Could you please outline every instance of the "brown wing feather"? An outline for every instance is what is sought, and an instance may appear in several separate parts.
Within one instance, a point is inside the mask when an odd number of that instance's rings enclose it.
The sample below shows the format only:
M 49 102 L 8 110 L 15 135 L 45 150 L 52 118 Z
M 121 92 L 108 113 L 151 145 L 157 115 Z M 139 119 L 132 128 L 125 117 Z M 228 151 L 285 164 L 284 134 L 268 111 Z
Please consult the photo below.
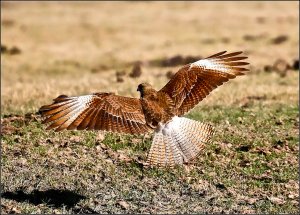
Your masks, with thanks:
M 248 69 L 241 67 L 250 63 L 240 61 L 248 58 L 244 56 L 238 56 L 243 52 L 236 52 L 225 54 L 227 52 L 225 51 L 213 55 L 205 59 L 197 61 L 197 62 L 183 66 L 173 77 L 160 91 L 169 95 L 173 100 L 177 109 L 177 115 L 180 116 L 192 109 L 196 105 L 208 95 L 212 90 L 221 85 L 225 82 L 238 76 L 243 75 L 245 71 L 248 71 Z
M 76 129 L 81 130 L 85 129 L 90 130 L 104 130 L 123 133 L 135 134 L 139 134 L 151 131 L 151 128 L 147 125 L 140 101 L 139 99 L 119 96 L 109 93 L 94 93 L 96 94 L 76 97 L 60 96 L 54 100 L 54 104 L 42 106 L 39 111 L 45 119 L 42 123 L 51 123 L 47 129 L 55 129 L 58 131 L 65 129 L 72 130 Z

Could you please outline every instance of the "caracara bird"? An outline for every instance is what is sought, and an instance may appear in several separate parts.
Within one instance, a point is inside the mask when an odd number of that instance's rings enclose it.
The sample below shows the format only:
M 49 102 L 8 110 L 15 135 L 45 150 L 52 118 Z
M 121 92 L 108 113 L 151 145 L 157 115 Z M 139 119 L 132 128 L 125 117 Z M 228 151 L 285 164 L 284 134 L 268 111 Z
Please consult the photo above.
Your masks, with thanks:
M 137 91 L 140 91 L 140 98 L 135 98 L 125 97 L 106 92 L 74 97 L 62 95 L 55 99 L 53 104 L 42 106 L 39 111 L 45 119 L 42 123 L 51 123 L 46 129 L 55 129 L 55 131 L 68 130 L 104 130 L 114 132 L 130 134 L 142 134 L 150 132 L 154 132 L 154 136 L 146 163 L 151 166 L 170 167 L 188 162 L 197 156 L 205 144 L 210 140 L 213 133 L 213 129 L 211 125 L 203 123 L 182 117 L 186 113 L 193 108 L 202 100 L 214 89 L 228 80 L 244 74 L 249 69 L 243 68 L 249 63 L 242 61 L 248 57 L 239 55 L 243 52 L 236 52 L 228 54 L 224 51 L 200 60 L 186 65 L 181 68 L 163 88 L 157 91 L 149 83 L 143 83 L 138 85 Z

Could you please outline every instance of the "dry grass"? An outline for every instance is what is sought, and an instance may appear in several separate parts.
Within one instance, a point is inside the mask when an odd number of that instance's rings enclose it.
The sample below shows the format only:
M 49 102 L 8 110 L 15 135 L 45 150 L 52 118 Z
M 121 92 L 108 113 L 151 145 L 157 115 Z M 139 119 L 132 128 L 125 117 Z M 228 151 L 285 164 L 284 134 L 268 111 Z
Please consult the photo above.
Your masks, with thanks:
M 206 56 L 225 49 L 230 51 L 243 50 L 249 54 L 251 65 L 255 68 L 261 68 L 266 64 L 271 64 L 278 58 L 290 60 L 298 58 L 298 17 L 298 2 L 285 3 L 280 1 L 273 4 L 266 2 L 250 2 L 236 3 L 230 2 L 219 4 L 206 2 L 172 3 L 163 2 L 139 3 L 122 2 L 68 3 L 19 3 L 7 3 L 2 6 L 2 43 L 9 47 L 16 46 L 22 50 L 22 54 L 13 56 L 2 55 L 2 112 L 6 113 L 20 110 L 24 113 L 27 107 L 21 106 L 29 104 L 32 110 L 60 93 L 71 94 L 78 94 L 106 90 L 113 91 L 117 88 L 123 93 L 134 95 L 130 90 L 136 86 L 140 80 L 129 82 L 129 87 L 119 87 L 113 75 L 116 69 L 126 69 L 126 63 L 138 60 L 145 61 L 178 54 Z M 167 70 L 156 68 L 145 67 L 143 80 L 152 74 L 165 74 Z M 283 34 L 288 36 L 288 42 L 278 45 L 269 44 L 270 39 Z M 255 41 L 243 41 L 245 35 L 262 36 Z M 95 74 L 91 74 L 92 69 L 107 66 L 108 70 L 101 69 Z M 227 43 L 222 42 L 222 38 L 227 38 L 231 41 Z M 160 87 L 166 80 L 164 79 L 156 85 Z M 9 21 L 14 23 L 8 26 L 3 24 Z M 259 18 L 264 20 L 264 24 L 257 22 Z M 212 39 L 211 44 L 204 41 L 208 39 Z M 285 15 L 279 15 L 281 11 L 286 11 Z
M 267 73 L 262 69 L 266 65 L 272 65 L 279 57 L 290 63 L 299 58 L 299 20 L 299 2 L 103 2 L 55 2 L 47 3 L 3 2 L 1 6 L 1 44 L 9 48 L 16 46 L 21 50 L 21 54 L 11 55 L 1 53 L 1 122 L 3 130 L 2 137 L 2 168 L 1 183 L 4 193 L 1 205 L 4 213 L 184 213 L 224 212 L 229 213 L 298 213 L 299 184 L 298 179 L 298 141 L 299 113 L 298 109 L 299 71 L 289 70 L 285 77 L 280 77 L 276 72 Z M 38 116 L 23 116 L 27 113 L 35 113 L 41 105 L 50 103 L 52 99 L 61 94 L 76 95 L 105 91 L 137 97 L 136 86 L 141 82 L 150 82 L 158 89 L 168 81 L 165 75 L 169 70 L 176 71 L 180 67 L 162 67 L 150 65 L 146 62 L 176 55 L 208 56 L 222 50 L 235 51 L 243 50 L 248 55 L 252 70 L 249 74 L 232 81 L 216 90 L 187 116 L 194 119 L 211 122 L 216 127 L 217 133 L 212 144 L 208 146 L 195 164 L 169 171 L 143 168 L 140 162 L 145 159 L 152 138 L 147 136 L 145 142 L 141 143 L 143 136 L 122 136 L 90 132 L 45 132 Z M 129 73 L 135 61 L 142 61 L 142 75 L 135 79 L 125 76 L 122 84 L 116 81 L 115 70 L 124 70 Z M 281 44 L 271 44 L 271 39 L 284 34 L 289 39 Z M 256 39 L 245 40 L 250 35 Z M 61 199 L 61 194 L 67 198 Z

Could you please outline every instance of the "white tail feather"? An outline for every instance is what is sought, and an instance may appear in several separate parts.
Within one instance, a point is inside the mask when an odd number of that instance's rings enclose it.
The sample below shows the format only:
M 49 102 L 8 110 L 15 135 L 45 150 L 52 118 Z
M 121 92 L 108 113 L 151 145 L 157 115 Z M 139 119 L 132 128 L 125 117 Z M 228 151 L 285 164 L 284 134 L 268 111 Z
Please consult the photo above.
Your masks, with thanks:
M 182 164 L 189 161 L 197 156 L 204 146 L 211 138 L 213 131 L 212 126 L 208 124 L 202 123 L 189 119 L 181 117 L 173 117 L 171 121 L 164 125 L 161 125 L 155 133 L 151 147 L 148 155 L 147 162 L 148 165 L 169 166 L 173 166 L 177 164 Z

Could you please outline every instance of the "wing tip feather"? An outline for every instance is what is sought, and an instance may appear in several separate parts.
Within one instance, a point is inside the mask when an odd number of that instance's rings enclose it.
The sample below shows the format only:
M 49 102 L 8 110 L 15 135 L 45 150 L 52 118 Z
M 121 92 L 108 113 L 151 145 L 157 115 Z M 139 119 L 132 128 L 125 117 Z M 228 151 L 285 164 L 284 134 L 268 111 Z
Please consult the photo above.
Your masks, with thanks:
M 214 54 L 204 59 L 206 59 L 213 58 L 219 56 L 220 56 L 226 53 L 228 51 L 224 50 L 226 51 L 222 51 Z

